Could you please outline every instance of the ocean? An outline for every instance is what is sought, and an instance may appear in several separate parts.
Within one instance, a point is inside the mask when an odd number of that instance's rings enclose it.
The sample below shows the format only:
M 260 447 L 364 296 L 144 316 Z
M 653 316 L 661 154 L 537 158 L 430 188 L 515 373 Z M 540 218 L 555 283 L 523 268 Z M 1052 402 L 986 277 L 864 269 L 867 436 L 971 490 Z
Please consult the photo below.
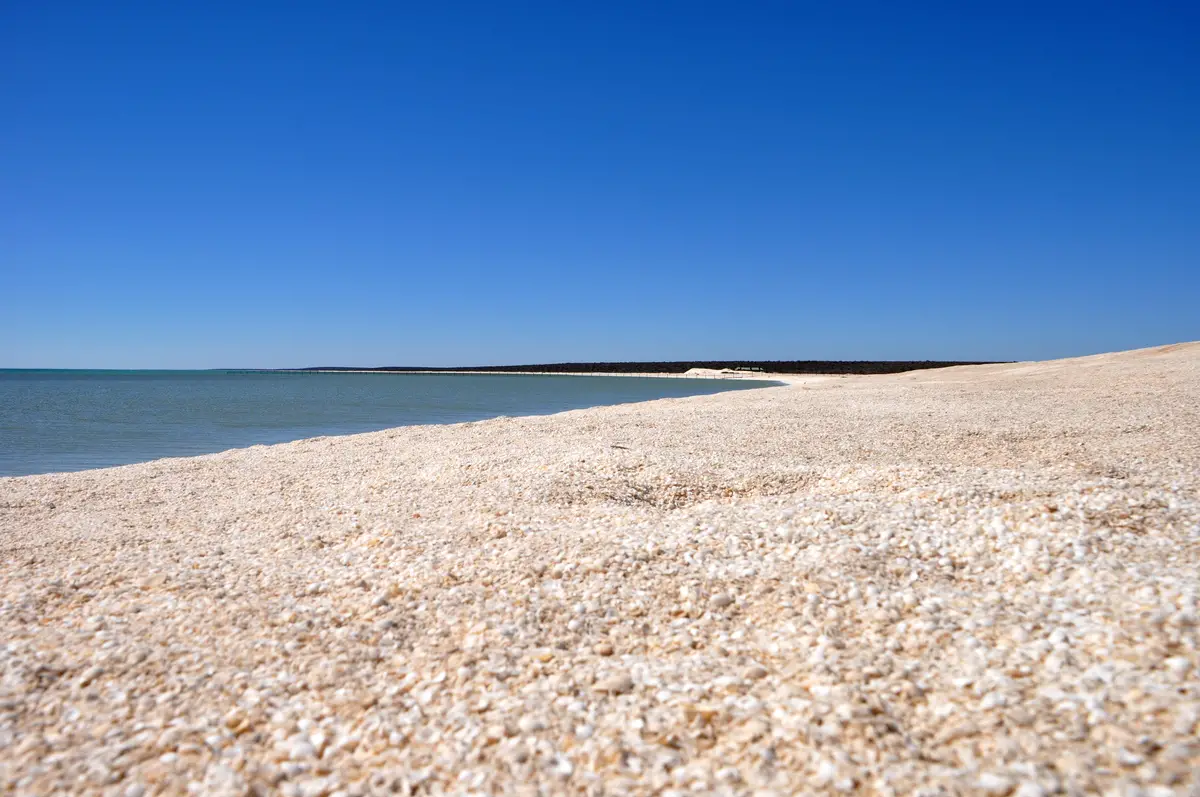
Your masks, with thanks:
M 761 381 L 633 377 L 480 374 L 324 373 L 207 371 L 0 370 L 0 477 L 99 468 L 321 436 L 359 433 L 406 425 L 455 423 L 504 416 L 539 415 L 574 409 L 761 387 L 772 383 Z

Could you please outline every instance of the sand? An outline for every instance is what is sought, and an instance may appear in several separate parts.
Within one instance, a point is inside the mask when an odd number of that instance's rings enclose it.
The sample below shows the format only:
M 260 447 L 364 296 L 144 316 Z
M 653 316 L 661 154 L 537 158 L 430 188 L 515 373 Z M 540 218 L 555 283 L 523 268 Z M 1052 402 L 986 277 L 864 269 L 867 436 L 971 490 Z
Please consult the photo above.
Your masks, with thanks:
M 405 428 L 87 472 L 0 480 L 0 792 L 15 794 L 792 794 L 797 792 L 1196 795 L 1200 781 L 1200 684 L 1197 607 L 1200 589 L 1200 343 L 1064 361 L 963 367 L 888 376 L 786 378 L 787 386 L 450 426 Z

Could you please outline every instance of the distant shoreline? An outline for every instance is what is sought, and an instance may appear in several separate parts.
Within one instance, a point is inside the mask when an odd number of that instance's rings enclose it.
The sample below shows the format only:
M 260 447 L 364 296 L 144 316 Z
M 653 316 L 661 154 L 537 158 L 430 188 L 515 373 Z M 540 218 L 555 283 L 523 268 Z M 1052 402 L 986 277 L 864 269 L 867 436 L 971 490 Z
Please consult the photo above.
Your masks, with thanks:
M 243 372 L 288 373 L 348 372 L 357 373 L 505 373 L 583 375 L 712 376 L 717 374 L 687 374 L 694 369 L 744 378 L 758 376 L 765 378 L 772 374 L 853 375 L 890 374 L 919 370 L 969 365 L 991 365 L 1004 363 L 989 361 L 658 361 L 654 362 L 587 362 L 461 367 L 384 366 L 378 367 L 321 366 L 287 369 L 228 369 Z
M 704 369 L 680 373 L 670 372 L 641 372 L 637 371 L 619 372 L 537 371 L 442 369 L 368 369 L 346 368 L 327 369 L 321 368 L 308 368 L 304 369 L 230 370 L 226 373 L 245 374 L 286 374 L 293 375 L 326 374 L 397 375 L 502 376 L 572 376 L 595 377 L 710 379 L 758 380 L 765 383 L 776 381 L 782 374 L 746 371 L 723 371 Z

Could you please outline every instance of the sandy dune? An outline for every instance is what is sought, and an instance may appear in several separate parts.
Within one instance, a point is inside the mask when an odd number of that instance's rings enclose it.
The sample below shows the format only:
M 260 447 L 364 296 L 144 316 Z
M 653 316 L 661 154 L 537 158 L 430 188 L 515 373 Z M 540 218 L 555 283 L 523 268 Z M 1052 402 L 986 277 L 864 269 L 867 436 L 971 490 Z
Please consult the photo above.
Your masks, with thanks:
M 1045 794 L 1194 794 L 1200 787 L 1200 649 L 1200 343 L 1062 361 L 954 368 L 875 377 L 786 377 L 787 386 L 525 418 L 327 438 L 76 474 L 0 479 L 0 793 L 179 794 L 790 794 L 803 792 Z

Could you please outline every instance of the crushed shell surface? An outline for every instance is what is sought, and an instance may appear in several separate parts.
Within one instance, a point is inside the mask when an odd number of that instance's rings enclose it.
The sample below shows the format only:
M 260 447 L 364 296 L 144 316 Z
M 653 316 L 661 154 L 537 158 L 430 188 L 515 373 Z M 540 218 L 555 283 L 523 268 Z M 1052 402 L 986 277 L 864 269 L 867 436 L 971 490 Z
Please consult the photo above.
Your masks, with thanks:
M 1067 361 L 949 369 L 883 377 L 792 378 L 789 386 L 452 426 L 406 428 L 72 474 L 0 479 L 0 793 L 138 795 L 588 794 L 595 795 L 987 794 L 1195 795 L 1200 764 L 1200 651 L 1200 346 L 1192 344 Z

